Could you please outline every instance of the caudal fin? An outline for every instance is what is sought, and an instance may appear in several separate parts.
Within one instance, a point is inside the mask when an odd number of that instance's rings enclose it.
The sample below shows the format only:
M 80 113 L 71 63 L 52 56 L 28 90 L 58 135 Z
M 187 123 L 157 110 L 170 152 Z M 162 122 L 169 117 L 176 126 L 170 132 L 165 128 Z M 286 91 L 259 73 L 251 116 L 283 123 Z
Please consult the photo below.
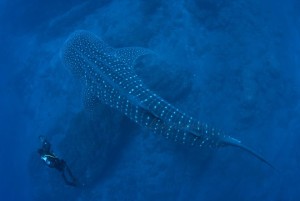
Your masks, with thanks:
M 273 169 L 276 170 L 276 168 L 262 156 L 256 152 L 254 151 L 250 148 L 242 144 L 241 141 L 240 141 L 236 139 L 231 137 L 226 137 L 228 138 L 224 139 L 224 143 L 227 145 L 228 145 L 232 146 L 237 147 L 249 153 L 261 161 L 269 166 Z

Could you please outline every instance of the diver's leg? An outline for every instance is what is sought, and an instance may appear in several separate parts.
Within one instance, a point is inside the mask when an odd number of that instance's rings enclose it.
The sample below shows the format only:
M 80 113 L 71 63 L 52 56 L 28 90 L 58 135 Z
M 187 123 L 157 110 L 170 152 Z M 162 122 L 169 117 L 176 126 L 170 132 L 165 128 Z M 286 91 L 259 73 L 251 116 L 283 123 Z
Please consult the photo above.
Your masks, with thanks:
M 66 184 L 72 186 L 76 186 L 76 183 L 68 181 L 68 180 L 65 175 L 65 173 L 63 170 L 62 175 L 64 180 Z
M 68 185 L 77 186 L 77 180 L 73 175 L 70 169 L 66 163 L 65 162 L 65 167 L 63 173 L 63 177 L 65 181 Z M 70 178 L 70 180 L 68 180 L 65 174 L 66 173 L 68 174 L 68 178 Z

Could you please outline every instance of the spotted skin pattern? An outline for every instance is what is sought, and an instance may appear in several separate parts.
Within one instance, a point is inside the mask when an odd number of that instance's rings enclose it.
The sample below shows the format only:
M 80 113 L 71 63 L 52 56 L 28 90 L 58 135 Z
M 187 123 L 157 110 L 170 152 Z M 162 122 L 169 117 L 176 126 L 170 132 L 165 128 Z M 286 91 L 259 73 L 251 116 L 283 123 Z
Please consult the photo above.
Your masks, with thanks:
M 238 147 L 243 149 L 254 155 L 264 162 L 268 163 L 262 157 L 246 147 L 242 145 L 240 141 L 224 134 L 220 131 L 198 121 L 187 115 L 147 88 L 135 72 L 134 67 L 134 63 L 137 58 L 144 55 L 153 53 L 152 51 L 144 48 L 136 47 L 120 48 L 116 49 L 109 46 L 94 34 L 86 31 L 77 31 L 69 37 L 64 46 L 63 51 L 63 60 L 65 64 L 71 71 L 83 84 L 85 95 L 85 106 L 92 108 L 97 102 L 101 102 L 119 111 L 141 126 L 146 128 L 171 140 L 181 143 L 201 147 L 220 147 L 229 145 Z

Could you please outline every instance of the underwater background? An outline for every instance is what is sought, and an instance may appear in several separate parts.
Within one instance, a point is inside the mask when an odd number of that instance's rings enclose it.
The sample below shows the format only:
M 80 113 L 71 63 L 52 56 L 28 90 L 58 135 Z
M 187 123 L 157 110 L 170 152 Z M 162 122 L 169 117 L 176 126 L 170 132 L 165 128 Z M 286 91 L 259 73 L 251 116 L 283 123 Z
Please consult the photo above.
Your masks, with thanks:
M 4 201 L 54 201 L 142 200 L 258 200 L 291 201 L 300 199 L 300 123 L 300 1 L 294 0 L 180 0 L 150 1 L 134 0 L 93 0 L 87 1 L 73 0 L 15 1 L 2 0 L 0 4 L 0 56 L 1 60 L 0 99 L 1 136 L 0 145 L 1 166 L 0 199 Z M 152 50 L 157 54 L 140 58 L 134 68 L 149 88 L 174 105 L 199 120 L 221 129 L 226 133 L 240 140 L 265 157 L 277 170 L 272 169 L 242 150 L 232 147 L 213 149 L 201 149 L 174 143 L 137 126 L 120 113 L 100 103 L 91 112 L 84 107 L 81 85 L 62 62 L 61 53 L 64 42 L 75 30 L 87 30 L 96 34 L 113 47 L 141 46 Z M 76 188 L 65 185 L 60 173 L 45 166 L 36 151 L 40 146 L 38 135 L 46 135 L 56 155 L 66 160 L 74 174 L 82 185 Z

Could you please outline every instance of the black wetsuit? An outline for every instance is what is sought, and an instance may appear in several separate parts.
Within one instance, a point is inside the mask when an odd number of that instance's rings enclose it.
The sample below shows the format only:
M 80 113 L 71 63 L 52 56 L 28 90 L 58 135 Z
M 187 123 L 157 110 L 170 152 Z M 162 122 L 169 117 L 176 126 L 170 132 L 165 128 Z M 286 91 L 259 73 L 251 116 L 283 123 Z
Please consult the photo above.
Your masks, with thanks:
M 43 140 L 42 144 L 42 148 L 38 149 L 38 153 L 40 154 L 41 159 L 45 162 L 48 167 L 57 169 L 58 171 L 62 172 L 62 175 L 64 180 L 67 185 L 76 186 L 77 186 L 77 182 L 70 169 L 64 160 L 60 159 L 54 155 L 52 151 L 51 150 L 51 145 L 47 140 Z

